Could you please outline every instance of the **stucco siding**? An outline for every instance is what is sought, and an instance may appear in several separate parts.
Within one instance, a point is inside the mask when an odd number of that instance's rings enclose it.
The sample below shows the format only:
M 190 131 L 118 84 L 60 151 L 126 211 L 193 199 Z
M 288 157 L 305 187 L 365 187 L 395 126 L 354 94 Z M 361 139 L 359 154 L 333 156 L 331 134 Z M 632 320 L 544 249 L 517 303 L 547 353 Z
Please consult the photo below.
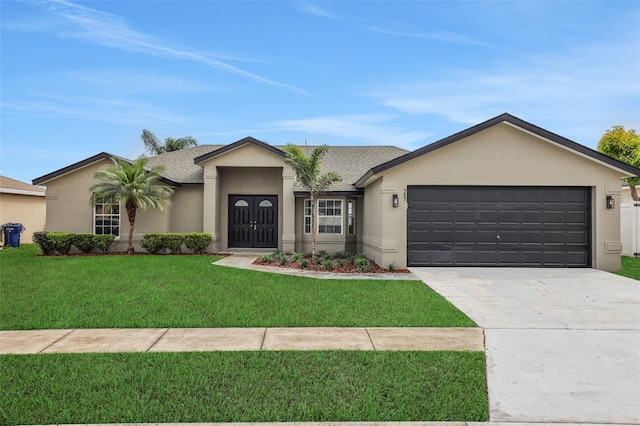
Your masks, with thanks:
M 194 232 L 202 232 L 203 228 L 203 189 L 201 185 L 197 187 L 188 187 L 176 188 L 172 197 L 172 204 L 170 208 L 169 223 L 169 232 L 183 233 Z
M 106 160 L 102 160 L 70 173 L 59 177 L 46 183 L 47 217 L 45 230 L 57 232 L 93 233 L 93 212 L 90 201 L 91 194 L 89 188 L 95 183 L 94 174 L 101 168 L 110 163 Z
M 47 182 L 46 197 L 47 210 L 46 231 L 81 233 L 93 233 L 93 209 L 91 205 L 91 196 L 90 187 L 97 181 L 94 177 L 96 171 L 109 164 L 109 160 L 102 160 Z M 162 210 L 147 209 L 138 211 L 134 231 L 134 246 L 137 250 L 141 250 L 139 242 L 144 234 L 150 232 L 170 232 L 169 223 L 171 207 L 164 206 Z M 128 220 L 124 206 L 120 208 L 120 235 L 113 250 L 125 250 L 128 236 L 129 228 Z
M 15 194 L 0 193 L 0 224 L 10 223 L 21 223 L 25 229 L 19 238 L 21 243 L 32 243 L 33 232 L 41 231 L 45 230 L 46 218 L 46 201 L 44 196 L 39 196 Z M 0 238 L 4 241 L 3 234 Z
M 620 239 L 619 210 L 606 210 L 605 199 L 607 195 L 614 197 L 618 206 L 621 190 L 620 173 L 566 149 L 506 124 L 500 124 L 382 172 L 383 177 L 366 188 L 365 202 L 367 215 L 365 219 L 365 250 L 373 251 L 375 260 L 381 259 L 383 266 L 393 262 L 401 266 L 406 266 L 407 203 L 404 194 L 408 185 L 518 186 L 580 186 L 592 188 L 592 246 L 594 267 L 610 271 L 619 269 Z M 392 208 L 390 196 L 395 192 L 399 194 L 400 208 Z

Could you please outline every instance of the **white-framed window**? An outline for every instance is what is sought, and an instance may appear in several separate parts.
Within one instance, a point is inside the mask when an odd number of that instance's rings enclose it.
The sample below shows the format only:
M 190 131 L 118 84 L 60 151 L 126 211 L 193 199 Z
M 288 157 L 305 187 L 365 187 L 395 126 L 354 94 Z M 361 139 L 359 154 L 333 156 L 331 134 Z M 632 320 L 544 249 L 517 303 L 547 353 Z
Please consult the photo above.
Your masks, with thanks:
M 311 234 L 311 226 L 312 220 L 311 213 L 312 215 L 311 204 L 311 200 L 309 199 L 305 199 L 304 202 L 304 234 Z
M 118 238 L 120 235 L 120 205 L 112 199 L 104 198 L 95 196 L 96 198 L 93 213 L 94 234 L 101 235 L 106 234 L 110 234 L 114 235 Z
M 355 214 L 355 200 L 351 199 L 350 198 L 347 202 L 347 221 L 348 235 L 353 235 L 356 233 Z
M 318 234 L 342 234 L 343 220 L 343 201 L 341 200 L 322 199 L 317 201 L 318 207 L 318 213 L 317 217 L 318 227 Z
M 316 216 L 317 222 L 317 234 L 332 235 L 342 235 L 343 219 L 343 200 L 328 200 L 322 199 L 320 200 L 316 200 L 316 208 L 317 212 Z M 307 198 L 304 202 L 304 234 L 311 234 L 311 200 Z

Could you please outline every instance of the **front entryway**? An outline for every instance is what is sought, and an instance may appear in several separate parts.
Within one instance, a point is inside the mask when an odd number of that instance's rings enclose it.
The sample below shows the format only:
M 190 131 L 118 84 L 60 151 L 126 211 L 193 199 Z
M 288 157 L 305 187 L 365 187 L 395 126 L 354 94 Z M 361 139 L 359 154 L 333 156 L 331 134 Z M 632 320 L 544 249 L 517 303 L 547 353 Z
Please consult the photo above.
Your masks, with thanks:
M 278 244 L 278 234 L 277 229 L 278 225 L 277 196 L 271 195 L 229 195 L 229 214 L 228 218 L 229 222 L 229 248 L 277 248 Z

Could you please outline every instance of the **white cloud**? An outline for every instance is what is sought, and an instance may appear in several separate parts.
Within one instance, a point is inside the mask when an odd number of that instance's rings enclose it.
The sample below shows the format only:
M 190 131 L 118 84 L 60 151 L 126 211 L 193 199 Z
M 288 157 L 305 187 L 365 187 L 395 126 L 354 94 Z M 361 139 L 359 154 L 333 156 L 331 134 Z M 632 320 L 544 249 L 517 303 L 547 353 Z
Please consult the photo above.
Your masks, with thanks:
M 158 126 L 170 123 L 177 124 L 185 122 L 188 118 L 148 103 L 131 100 L 73 96 L 60 96 L 41 93 L 36 96 L 38 100 L 32 101 L 2 102 L 2 108 L 5 120 L 13 120 L 51 118 L 63 118 L 77 120 L 86 120 L 125 125 L 133 125 L 138 126 L 143 123 L 148 126 Z
M 347 139 L 354 143 L 362 143 L 374 145 L 393 145 L 408 148 L 424 141 L 430 134 L 416 131 L 408 131 L 404 128 L 394 127 L 388 123 L 394 118 L 388 115 L 378 114 L 372 115 L 344 115 L 312 117 L 301 119 L 279 120 L 273 124 L 272 130 L 298 132 L 304 134 L 315 134 Z
M 367 93 L 383 105 L 410 115 L 437 115 L 450 121 L 468 124 L 475 124 L 504 112 L 510 112 L 527 120 L 557 123 L 559 127 L 570 127 L 581 128 L 574 137 L 593 138 L 592 133 L 599 135 L 612 125 L 621 123 L 637 128 L 640 124 L 640 56 L 635 40 L 626 43 L 590 45 L 557 54 L 515 58 L 511 61 L 497 64 L 489 71 L 450 70 L 445 76 L 407 83 L 394 83 L 371 90 Z
M 379 27 L 372 27 L 371 31 L 392 36 L 412 38 L 425 39 L 441 42 L 448 43 L 461 44 L 493 48 L 493 46 L 489 44 L 472 38 L 464 34 L 446 31 L 420 32 L 405 32 L 389 30 Z
M 303 13 L 324 18 L 333 19 L 345 19 L 337 15 L 336 15 L 317 5 L 306 1 L 299 1 L 294 3 L 294 7 Z
M 168 57 L 201 63 L 206 66 L 255 81 L 299 93 L 306 94 L 305 90 L 258 75 L 212 57 L 210 53 L 200 52 L 189 48 L 175 47 L 152 36 L 135 30 L 122 17 L 63 0 L 50 0 L 38 4 L 43 5 L 52 13 L 74 26 L 63 30 L 59 30 L 59 34 L 63 36 L 81 39 L 91 43 L 144 54 Z

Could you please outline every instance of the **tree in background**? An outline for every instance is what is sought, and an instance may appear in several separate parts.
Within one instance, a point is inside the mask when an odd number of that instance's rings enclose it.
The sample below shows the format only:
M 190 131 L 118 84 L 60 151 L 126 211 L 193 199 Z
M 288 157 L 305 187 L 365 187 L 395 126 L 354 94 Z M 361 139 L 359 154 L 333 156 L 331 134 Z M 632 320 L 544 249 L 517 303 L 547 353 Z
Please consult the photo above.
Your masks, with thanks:
M 311 214 L 312 257 L 315 261 L 316 247 L 316 222 L 315 201 L 317 197 L 329 188 L 333 183 L 340 182 L 342 179 L 337 173 L 332 171 L 322 174 L 321 171 L 321 163 L 329 148 L 326 144 L 314 148 L 310 155 L 305 154 L 298 146 L 291 144 L 287 144 L 283 149 L 286 154 L 285 163 L 291 167 L 295 172 L 297 181 L 306 189 L 310 192 Z
M 150 131 L 146 129 L 143 129 L 141 137 L 147 152 L 152 155 L 157 155 L 169 152 L 181 150 L 190 147 L 199 145 L 196 139 L 190 136 L 178 138 L 166 137 L 164 143 L 161 143 L 157 137 Z
M 634 129 L 625 130 L 623 126 L 614 126 L 605 132 L 598 144 L 597 150 L 604 154 L 640 169 L 640 137 Z M 640 177 L 624 179 L 629 183 L 631 195 L 634 201 L 639 201 L 638 194 L 635 185 L 640 184 Z
M 170 205 L 173 189 L 157 183 L 163 170 L 162 166 L 156 166 L 147 170 L 146 165 L 149 159 L 140 158 L 131 163 L 117 159 L 113 159 L 113 163 L 96 172 L 94 176 L 99 182 L 91 186 L 92 195 L 91 199 L 94 206 L 100 200 L 112 200 L 118 203 L 124 203 L 129 222 L 128 247 L 127 252 L 131 254 L 134 250 L 132 240 L 137 211 L 148 207 L 162 209 L 163 205 Z

